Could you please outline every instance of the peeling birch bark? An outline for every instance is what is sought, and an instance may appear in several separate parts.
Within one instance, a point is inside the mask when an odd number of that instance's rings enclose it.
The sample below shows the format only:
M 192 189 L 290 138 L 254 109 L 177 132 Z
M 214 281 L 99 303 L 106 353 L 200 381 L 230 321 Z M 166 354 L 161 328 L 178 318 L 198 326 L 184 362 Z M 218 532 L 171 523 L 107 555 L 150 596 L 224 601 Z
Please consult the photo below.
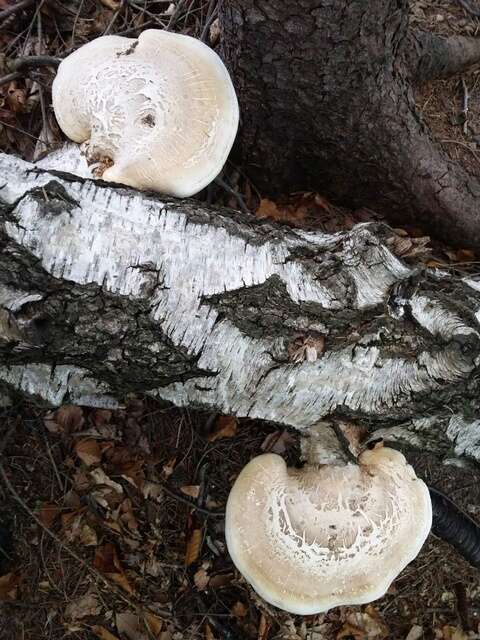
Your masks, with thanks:
M 431 447 L 480 460 L 479 428 L 471 417 L 478 411 L 478 368 L 480 353 L 480 282 L 404 263 L 389 250 L 390 228 L 377 224 L 359 224 L 351 231 L 332 235 L 281 227 L 231 210 L 209 208 L 191 200 L 180 201 L 36 167 L 14 157 L 0 154 L 0 377 L 5 386 L 43 399 L 54 406 L 66 401 L 112 406 L 129 392 L 145 392 L 183 406 L 197 406 L 236 415 L 269 420 L 308 432 L 325 419 L 357 420 L 384 432 L 395 429 L 414 445 Z M 325 336 L 325 351 L 315 362 L 293 363 L 288 355 L 288 346 L 297 335 Z

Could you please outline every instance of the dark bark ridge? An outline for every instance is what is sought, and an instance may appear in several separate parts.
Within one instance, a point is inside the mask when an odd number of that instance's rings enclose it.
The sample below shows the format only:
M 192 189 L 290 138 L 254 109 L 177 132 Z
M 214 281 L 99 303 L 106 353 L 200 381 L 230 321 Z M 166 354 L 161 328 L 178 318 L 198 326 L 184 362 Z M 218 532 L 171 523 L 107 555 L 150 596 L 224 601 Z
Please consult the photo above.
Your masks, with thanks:
M 59 174 L 37 171 L 19 159 L 0 155 L 0 170 L 7 180 L 0 192 L 3 203 L 0 212 L 0 382 L 56 405 L 69 400 L 89 404 L 113 403 L 131 392 L 147 392 L 183 406 L 196 406 L 237 415 L 261 418 L 307 431 L 326 419 L 362 421 L 388 440 L 399 439 L 412 446 L 428 446 L 448 456 L 454 454 L 480 460 L 480 443 L 478 438 L 480 337 L 479 328 L 480 286 L 477 282 L 404 263 L 391 252 L 392 230 L 382 224 L 359 225 L 349 232 L 332 235 L 285 228 L 237 212 L 200 206 L 197 202 L 174 200 Z M 292 358 L 290 347 L 297 338 L 324 339 L 324 347 L 311 361 Z
M 447 157 L 433 140 L 416 111 L 413 89 L 415 83 L 461 71 L 480 58 L 480 40 L 467 38 L 446 39 L 410 31 L 407 0 L 374 0 L 368 3 L 357 1 L 309 0 L 270 2 L 266 0 L 225 0 L 220 3 L 223 32 L 223 56 L 231 72 L 240 100 L 242 124 L 238 147 L 241 159 L 253 180 L 266 193 L 292 192 L 297 189 L 317 190 L 340 202 L 353 206 L 369 206 L 386 214 L 391 221 L 419 221 L 433 234 L 464 246 L 480 246 L 480 221 L 478 216 L 480 183 Z

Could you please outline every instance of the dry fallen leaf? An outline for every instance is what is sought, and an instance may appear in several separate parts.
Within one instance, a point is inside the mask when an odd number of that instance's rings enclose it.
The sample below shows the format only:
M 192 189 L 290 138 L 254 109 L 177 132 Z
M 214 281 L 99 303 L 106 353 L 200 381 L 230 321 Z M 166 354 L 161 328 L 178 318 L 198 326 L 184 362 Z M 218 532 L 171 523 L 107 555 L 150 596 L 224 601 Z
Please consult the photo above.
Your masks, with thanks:
M 163 466 L 162 475 L 163 479 L 168 479 L 172 474 L 174 470 L 176 462 L 177 457 L 173 457 Z
M 144 483 L 142 490 L 143 496 L 148 499 L 152 499 L 157 500 L 163 495 L 163 489 L 161 484 L 148 481 Z
M 238 601 L 232 606 L 231 612 L 235 617 L 242 618 L 246 616 L 248 612 L 248 610 L 242 602 Z
M 342 432 L 348 442 L 349 448 L 353 455 L 358 456 L 364 446 L 362 444 L 368 434 L 368 428 L 347 421 L 338 423 L 339 428 Z
M 100 0 L 101 3 L 106 7 L 112 10 L 112 11 L 116 11 L 121 5 L 121 0 Z
M 0 576 L 0 600 L 15 600 L 17 596 L 17 590 L 19 585 L 21 581 L 21 574 L 12 572 L 2 576 Z
M 118 637 L 113 634 L 102 626 L 95 625 L 91 629 L 93 633 L 95 633 L 100 640 L 119 640 Z
M 413 625 L 406 637 L 405 640 L 421 640 L 424 636 L 424 631 L 422 626 L 418 625 Z
M 215 640 L 215 638 L 211 629 L 211 628 L 207 622 L 205 625 L 205 640 Z
M 81 507 L 70 511 L 62 513 L 61 520 L 62 528 L 65 528 L 71 525 L 73 522 L 84 514 L 86 510 L 86 507 Z
M 120 520 L 132 531 L 137 531 L 139 527 L 138 523 L 134 515 L 132 507 L 132 503 L 130 499 L 126 497 L 122 502 L 120 506 L 121 512 Z
M 185 565 L 189 566 L 195 562 L 199 556 L 202 543 L 203 533 L 202 528 L 196 528 L 192 530 L 187 542 L 186 548 L 185 559 Z
M 111 410 L 105 409 L 96 409 L 91 413 L 91 418 L 93 422 L 97 427 L 110 423 L 113 414 Z
M 208 585 L 210 578 L 205 568 L 201 567 L 194 575 L 193 579 L 196 586 L 198 590 L 205 590 Z
M 98 542 L 97 534 L 96 534 L 95 530 L 91 528 L 88 524 L 84 524 L 81 528 L 79 536 L 80 542 L 85 546 L 97 546 Z
M 428 260 L 425 264 L 426 267 L 431 268 L 435 268 L 442 269 L 448 266 L 444 263 L 440 261 L 435 259 L 430 259 L 432 260 Z
M 344 638 L 354 638 L 354 640 L 366 640 L 367 636 L 364 630 L 346 621 L 336 636 L 336 640 L 340 640 Z
M 410 237 L 405 230 L 395 230 L 396 234 L 387 239 L 387 244 L 394 254 L 405 259 L 414 258 L 425 260 L 431 255 L 432 249 L 428 246 L 430 242 L 430 236 L 414 237 Z M 403 233 L 399 235 L 398 231 L 402 231 Z
M 452 262 L 467 263 L 476 261 L 476 256 L 474 251 L 467 249 L 460 249 L 455 252 Z M 449 256 L 450 258 L 450 252 L 447 252 Z
M 186 495 L 190 497 L 195 499 L 198 498 L 200 491 L 200 486 L 198 485 L 187 485 L 180 487 L 180 491 Z
M 75 448 L 75 452 L 79 459 L 83 462 L 88 466 L 93 466 L 91 465 L 97 464 L 101 461 L 102 453 L 101 448 L 97 440 L 93 439 L 82 439 L 76 443 Z
M 120 562 L 115 546 L 111 543 L 106 543 L 105 545 L 97 547 L 94 558 L 93 565 L 98 571 L 117 584 L 130 594 L 135 593 L 129 582 L 124 570 Z
M 160 639 L 160 635 L 163 630 L 165 625 L 164 621 L 159 618 L 153 614 L 149 612 L 145 612 L 144 615 L 145 622 L 149 631 L 153 635 L 155 639 Z
M 236 418 L 232 416 L 220 416 L 217 420 L 216 428 L 214 432 L 209 436 L 208 441 L 211 442 L 224 438 L 229 438 L 235 436 L 238 426 L 238 422 Z
M 109 487 L 119 494 L 123 494 L 123 488 L 120 484 L 115 482 L 111 480 L 101 468 L 96 468 L 90 472 L 90 476 L 95 480 L 96 485 L 103 485 Z
M 121 635 L 126 637 L 129 640 L 149 640 L 148 635 L 144 629 L 142 621 L 138 615 L 130 612 L 117 613 L 115 617 L 117 630 Z
M 443 640 L 468 640 L 471 636 L 458 627 L 454 627 L 450 625 L 446 625 L 442 627 L 442 636 Z
M 325 337 L 321 335 L 315 336 L 304 336 L 295 336 L 288 345 L 287 350 L 290 360 L 297 363 L 301 363 L 302 361 L 315 362 L 325 352 Z
M 63 533 L 67 541 L 71 543 L 80 538 L 83 519 L 86 507 L 82 508 L 69 513 L 64 513 L 61 517 Z
M 363 612 L 359 611 L 352 612 L 347 615 L 346 622 L 336 636 L 338 640 L 352 635 L 356 640 L 384 640 L 390 636 L 390 631 L 380 614 L 373 605 L 368 605 Z
M 68 619 L 73 621 L 81 619 L 88 616 L 94 616 L 100 614 L 100 608 L 96 594 L 90 592 L 82 596 L 70 601 L 66 607 L 65 612 L 65 617 Z
M 26 92 L 25 88 L 21 88 L 17 82 L 13 80 L 8 86 L 6 93 L 6 102 L 11 111 L 15 113 L 19 113 L 25 111 L 26 101 Z
M 78 431 L 84 424 L 83 409 L 80 407 L 72 405 L 64 405 L 54 412 L 53 417 L 54 422 L 60 426 L 62 430 L 68 433 Z
M 85 491 L 89 489 L 91 485 L 91 480 L 89 476 L 86 472 L 79 469 L 76 469 L 73 476 L 73 485 L 76 491 L 81 492 Z
M 267 218 L 282 222 L 299 223 L 305 219 L 307 212 L 306 201 L 302 196 L 282 204 L 276 203 L 268 199 L 262 199 L 255 213 L 258 218 Z M 310 196 L 312 194 L 306 194 Z
M 51 528 L 54 522 L 58 517 L 61 511 L 61 509 L 56 505 L 52 503 L 43 503 L 37 516 L 42 523 L 46 528 Z
M 258 629 L 257 640 L 267 640 L 269 632 L 271 625 L 271 620 L 270 622 L 262 612 L 259 627 Z
M 289 432 L 284 430 L 285 431 L 276 431 L 267 435 L 261 445 L 261 450 L 265 452 L 275 453 L 281 455 L 285 453 L 289 446 L 293 445 L 296 441 L 295 437 L 290 434 Z
M 228 586 L 232 582 L 234 578 L 234 574 L 231 573 L 227 574 L 218 574 L 211 577 L 209 583 L 209 589 L 219 589 L 223 587 Z

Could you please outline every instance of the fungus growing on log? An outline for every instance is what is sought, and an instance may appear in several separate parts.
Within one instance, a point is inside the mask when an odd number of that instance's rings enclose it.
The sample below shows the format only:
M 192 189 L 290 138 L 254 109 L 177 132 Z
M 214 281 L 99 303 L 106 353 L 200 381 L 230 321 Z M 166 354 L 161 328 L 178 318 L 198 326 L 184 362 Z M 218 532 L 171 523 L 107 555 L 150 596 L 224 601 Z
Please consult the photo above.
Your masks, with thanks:
M 432 519 L 432 508 L 428 490 L 401 453 L 393 449 L 377 445 L 374 449 L 364 451 L 359 458 L 359 465 L 307 467 L 300 469 L 288 469 L 280 455 L 266 454 L 254 459 L 242 470 L 233 487 L 228 500 L 226 515 L 226 540 L 233 562 L 259 595 L 271 604 L 295 614 L 314 614 L 341 605 L 363 604 L 381 597 L 395 578 L 418 554 L 430 530 Z
M 181 197 L 187 197 L 200 191 L 220 173 L 235 139 L 239 117 L 237 98 L 227 70 L 216 53 L 200 41 L 190 37 L 158 30 L 146 30 L 136 40 L 118 36 L 103 36 L 86 44 L 70 55 L 60 65 L 52 89 L 53 106 L 59 125 L 68 137 L 78 143 L 85 143 L 87 161 L 103 180 L 125 184 L 136 188 L 158 191 Z

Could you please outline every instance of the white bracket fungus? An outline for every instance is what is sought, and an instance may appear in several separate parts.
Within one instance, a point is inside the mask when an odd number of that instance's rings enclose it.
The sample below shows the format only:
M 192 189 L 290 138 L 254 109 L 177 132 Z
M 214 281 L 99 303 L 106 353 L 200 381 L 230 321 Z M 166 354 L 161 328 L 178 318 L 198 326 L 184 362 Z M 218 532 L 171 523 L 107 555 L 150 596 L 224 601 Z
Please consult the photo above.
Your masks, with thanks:
M 431 528 L 432 512 L 429 491 L 400 452 L 378 445 L 372 450 L 366 450 L 359 456 L 359 465 L 307 467 L 303 469 L 288 469 L 280 455 L 266 454 L 255 458 L 242 470 L 233 487 L 228 500 L 226 515 L 226 536 L 229 552 L 236 566 L 259 595 L 271 604 L 295 614 L 314 614 L 341 605 L 363 604 L 381 597 L 398 574 L 419 552 Z
M 118 36 L 102 36 L 79 48 L 60 64 L 52 89 L 53 107 L 60 126 L 68 137 L 78 143 L 84 143 L 88 161 L 103 180 L 121 183 L 137 188 L 158 191 L 181 197 L 187 197 L 198 192 L 211 182 L 221 171 L 235 139 L 239 118 L 238 103 L 228 72 L 217 54 L 202 42 L 191 37 L 158 30 L 146 30 L 136 40 Z

